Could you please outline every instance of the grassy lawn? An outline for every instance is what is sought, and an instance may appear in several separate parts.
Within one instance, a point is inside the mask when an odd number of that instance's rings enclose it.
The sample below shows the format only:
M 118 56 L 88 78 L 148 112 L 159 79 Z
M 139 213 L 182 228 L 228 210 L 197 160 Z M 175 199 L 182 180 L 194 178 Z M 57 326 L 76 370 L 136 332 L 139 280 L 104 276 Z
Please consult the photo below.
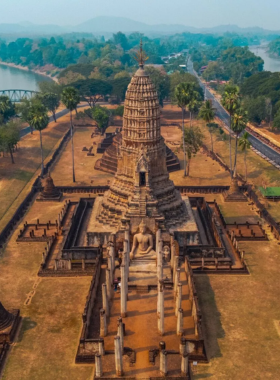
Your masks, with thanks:
M 279 247 L 276 241 L 269 242 L 241 243 L 241 247 L 245 250 L 251 274 L 250 276 L 196 276 L 196 282 L 204 323 L 208 355 L 211 360 L 209 365 L 198 367 L 198 373 L 194 379 L 212 378 L 216 380 L 233 379 L 245 380 L 278 379 L 280 368 L 279 360 L 280 350 L 280 337 L 277 332 L 276 326 L 280 320 L 280 310 L 278 306 L 280 301 L 279 262 Z
M 223 202 L 219 202 L 219 206 L 227 224 L 231 224 L 235 222 L 242 224 L 242 223 L 246 223 L 247 220 L 250 223 L 256 223 L 259 219 L 255 212 L 253 211 L 251 206 L 244 202 L 227 202 L 221 201 Z
M 0 230 L 4 227 L 25 197 L 31 188 L 32 182 L 39 173 L 40 169 L 41 152 L 39 145 L 39 136 L 38 132 L 34 132 L 33 135 L 29 134 L 24 137 L 20 140 L 19 147 L 15 154 L 15 164 L 11 163 L 10 157 L 6 155 L 0 158 Z M 50 123 L 47 129 L 43 133 L 43 140 L 44 156 L 47 160 L 60 140 L 67 131 L 69 127 L 66 115 L 56 123 Z
M 75 169 L 76 179 L 76 184 L 81 185 L 92 185 L 96 186 L 101 185 L 107 185 L 109 180 L 113 180 L 113 175 L 93 169 L 97 159 L 102 158 L 102 154 L 96 154 L 96 150 L 99 142 L 102 138 L 102 136 L 98 136 L 91 138 L 91 135 L 94 129 L 90 127 L 79 127 L 75 129 L 74 138 Z M 70 186 L 73 185 L 72 178 L 71 146 L 71 141 L 69 141 L 66 146 L 66 147 L 56 164 L 52 174 L 55 184 L 63 186 L 66 185 Z M 92 145 L 95 156 L 87 156 L 87 151 L 83 151 L 83 147 L 87 147 L 88 150 Z

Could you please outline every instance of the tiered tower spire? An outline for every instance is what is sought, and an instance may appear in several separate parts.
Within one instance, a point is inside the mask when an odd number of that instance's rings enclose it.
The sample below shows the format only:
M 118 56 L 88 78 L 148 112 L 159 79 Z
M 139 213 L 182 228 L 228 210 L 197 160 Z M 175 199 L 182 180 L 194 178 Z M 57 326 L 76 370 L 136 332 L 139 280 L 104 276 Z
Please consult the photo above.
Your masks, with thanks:
M 166 151 L 160 128 L 160 109 L 156 90 L 151 80 L 144 69 L 145 54 L 140 43 L 139 66 L 128 87 L 125 97 L 122 136 L 122 143 L 118 160 L 118 169 L 110 189 L 105 195 L 102 202 L 98 217 L 99 222 L 117 227 L 124 226 L 135 218 L 137 219 L 145 217 L 153 218 L 163 229 L 180 224 L 187 219 L 187 212 L 185 204 L 169 177 L 166 165 Z

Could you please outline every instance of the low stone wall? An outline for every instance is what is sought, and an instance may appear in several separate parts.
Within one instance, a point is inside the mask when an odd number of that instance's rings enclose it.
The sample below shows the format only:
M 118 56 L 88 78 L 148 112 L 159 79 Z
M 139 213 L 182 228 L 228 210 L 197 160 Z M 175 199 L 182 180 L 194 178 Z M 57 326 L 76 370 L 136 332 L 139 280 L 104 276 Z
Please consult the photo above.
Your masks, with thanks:
M 201 362 L 208 362 L 205 346 L 204 338 L 202 330 L 202 316 L 198 302 L 197 292 L 196 291 L 195 282 L 192 269 L 188 258 L 186 256 L 185 261 L 185 273 L 187 280 L 189 291 L 189 300 L 191 304 L 192 315 L 194 320 L 195 328 L 195 335 L 199 338 L 196 340 L 188 340 L 188 342 L 192 343 L 194 348 L 190 355 L 190 360 L 197 360 Z
M 90 325 L 92 313 L 93 309 L 94 309 L 98 286 L 99 285 L 101 268 L 102 259 L 100 256 L 96 264 L 96 269 L 94 274 L 92 280 L 88 294 L 86 300 L 86 302 L 82 316 L 83 321 L 83 325 L 80 339 L 75 361 L 76 363 L 89 362 L 94 362 L 95 358 L 94 352 L 99 352 L 98 345 L 100 338 L 94 339 L 88 339 L 88 333 Z
M 247 192 L 249 199 L 253 201 L 257 208 L 258 208 L 260 217 L 261 217 L 270 225 L 271 231 L 274 235 L 274 237 L 278 240 L 280 240 L 280 227 L 278 224 L 265 207 L 260 201 L 257 195 L 250 185 Z

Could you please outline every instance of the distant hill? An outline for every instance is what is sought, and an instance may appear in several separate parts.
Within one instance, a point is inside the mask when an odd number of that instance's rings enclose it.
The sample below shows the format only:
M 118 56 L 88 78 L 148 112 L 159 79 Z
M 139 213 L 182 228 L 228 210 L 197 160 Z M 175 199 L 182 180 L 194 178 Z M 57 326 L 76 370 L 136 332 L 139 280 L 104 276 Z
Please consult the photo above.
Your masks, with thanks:
M 124 33 L 137 32 L 159 32 L 167 34 L 188 31 L 194 31 L 197 29 L 182 25 L 166 25 L 168 24 L 151 25 L 141 22 L 135 21 L 127 18 L 119 17 L 115 17 L 101 16 L 89 20 L 75 27 L 75 31 L 97 33 L 105 32 L 110 33 L 114 33 L 120 31 Z
M 223 25 L 210 28 L 197 28 L 179 24 L 164 24 L 150 25 L 143 22 L 135 21 L 131 19 L 122 17 L 99 16 L 91 19 L 85 22 L 75 26 L 62 26 L 50 24 L 43 25 L 39 25 L 28 22 L 24 22 L 17 24 L 12 24 L 4 23 L 0 24 L 0 34 L 10 34 L 29 35 L 33 34 L 42 35 L 42 34 L 49 35 L 60 34 L 74 32 L 81 32 L 106 35 L 122 31 L 123 33 L 140 32 L 147 34 L 172 34 L 185 32 L 198 33 L 222 34 L 228 32 L 243 34 L 261 34 L 263 35 L 280 33 L 280 32 L 266 30 L 259 27 L 242 28 L 236 25 Z

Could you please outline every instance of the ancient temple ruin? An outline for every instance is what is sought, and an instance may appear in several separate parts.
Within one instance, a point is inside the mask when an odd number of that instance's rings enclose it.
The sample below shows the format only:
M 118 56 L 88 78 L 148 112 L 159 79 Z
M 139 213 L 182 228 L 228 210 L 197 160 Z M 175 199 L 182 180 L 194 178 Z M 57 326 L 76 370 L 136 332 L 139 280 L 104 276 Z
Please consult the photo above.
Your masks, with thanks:
M 169 178 L 166 162 L 166 148 L 160 129 L 160 111 L 157 93 L 151 80 L 145 71 L 143 63 L 140 63 L 140 67 L 132 78 L 127 90 L 124 106 L 124 112 L 121 144 L 118 150 L 117 165 L 117 172 L 108 192 L 95 202 L 94 209 L 88 230 L 89 241 L 91 245 L 94 238 L 102 236 L 102 231 L 114 233 L 125 230 L 129 224 L 132 232 L 136 231 L 140 222 L 143 218 L 152 234 L 159 228 L 167 232 L 174 232 L 181 245 L 191 242 L 194 245 L 198 240 L 198 231 L 188 198 L 183 200 L 173 183 Z

